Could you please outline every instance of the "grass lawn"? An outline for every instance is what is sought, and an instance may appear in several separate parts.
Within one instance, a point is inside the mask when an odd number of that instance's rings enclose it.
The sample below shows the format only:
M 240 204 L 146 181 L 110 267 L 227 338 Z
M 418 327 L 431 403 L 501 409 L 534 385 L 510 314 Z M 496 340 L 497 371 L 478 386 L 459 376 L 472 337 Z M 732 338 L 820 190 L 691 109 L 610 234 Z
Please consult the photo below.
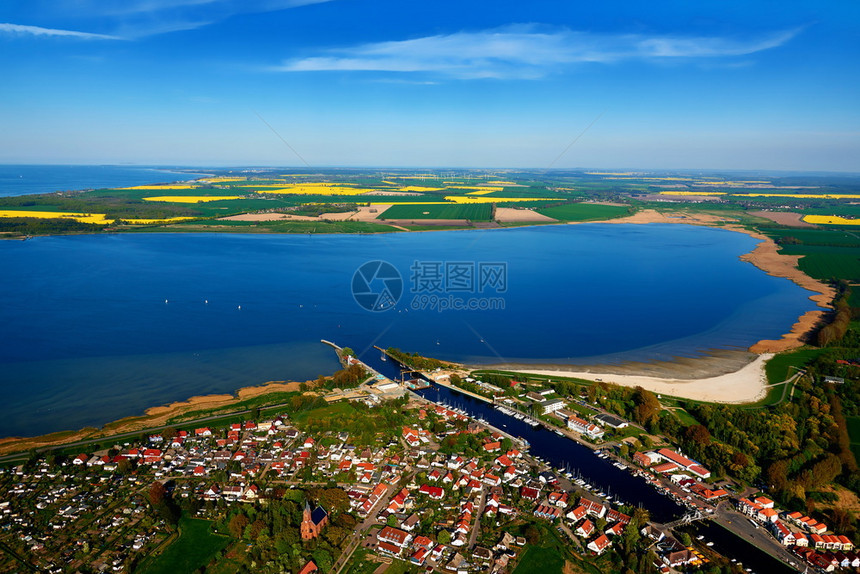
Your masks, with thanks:
M 403 574 L 407 572 L 419 572 L 420 568 L 404 560 L 394 559 L 391 565 L 385 570 L 385 574 Z
M 466 219 L 474 221 L 489 221 L 492 217 L 492 204 L 487 203 L 470 205 L 466 204 L 457 204 L 443 205 L 434 204 L 430 205 L 423 205 L 417 204 L 413 205 L 405 204 L 394 205 L 379 215 L 376 219 L 406 219 L 410 220 L 431 219 Z
M 368 551 L 363 548 L 358 548 L 353 554 L 344 569 L 342 574 L 372 574 L 380 564 L 378 561 L 368 559 Z
M 177 574 L 190 573 L 207 564 L 217 552 L 226 547 L 229 542 L 229 538 L 211 533 L 211 522 L 207 520 L 182 518 L 179 525 L 180 535 L 163 553 L 147 563 L 140 571 L 143 574 Z
M 784 381 L 796 373 L 796 368 L 801 368 L 821 353 L 823 349 L 802 349 L 796 351 L 785 353 L 780 353 L 767 362 L 765 368 L 768 384 L 776 384 Z
M 546 216 L 563 221 L 579 221 L 611 219 L 625 216 L 630 213 L 629 208 L 625 206 L 615 206 L 594 204 L 578 203 L 565 205 L 548 207 L 536 210 L 537 212 Z
M 683 424 L 688 426 L 700 423 L 685 410 L 679 407 L 679 408 L 673 410 L 670 412 L 674 413 Z
M 856 444 L 860 445 L 860 416 L 851 416 L 846 418 L 847 427 L 852 445 Z
M 565 562 L 563 558 L 556 550 L 552 548 L 533 546 L 529 546 L 514 572 L 514 574 L 550 574 L 561 573 Z
M 763 400 L 748 406 L 752 408 L 756 408 L 776 404 L 788 398 L 789 389 L 781 383 L 785 381 L 796 373 L 798 369 L 803 367 L 821 353 L 824 349 L 815 349 L 809 348 L 778 354 L 766 363 L 765 368 L 766 377 L 769 385 L 776 385 L 767 389 L 767 395 Z
M 348 402 L 338 402 L 318 408 L 297 413 L 291 416 L 296 424 L 302 424 L 311 419 L 325 419 L 340 415 L 352 414 L 356 412 L 353 406 Z

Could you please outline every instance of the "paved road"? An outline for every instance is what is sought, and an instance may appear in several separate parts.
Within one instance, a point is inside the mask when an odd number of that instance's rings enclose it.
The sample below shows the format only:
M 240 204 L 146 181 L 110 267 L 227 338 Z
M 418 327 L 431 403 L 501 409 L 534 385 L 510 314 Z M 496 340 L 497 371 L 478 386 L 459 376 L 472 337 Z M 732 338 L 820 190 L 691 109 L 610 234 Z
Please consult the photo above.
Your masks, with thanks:
M 356 527 L 356 531 L 352 534 L 348 545 L 335 562 L 331 570 L 332 574 L 338 574 L 348 562 L 351 556 L 361 543 L 370 527 L 378 523 L 377 516 L 381 509 L 387 507 L 392 496 L 401 490 L 395 485 L 388 485 L 386 491 L 368 513 L 367 517 Z M 412 472 L 409 477 L 409 481 L 413 478 L 417 472 Z
M 723 526 L 735 534 L 751 543 L 764 552 L 789 565 L 797 562 L 798 558 L 790 552 L 783 546 L 767 531 L 765 526 L 761 525 L 757 527 L 752 524 L 746 516 L 734 509 L 729 501 L 723 501 L 718 506 L 716 511 L 712 517 L 713 521 Z
M 473 548 L 480 530 L 480 520 L 483 514 L 486 501 L 486 489 L 482 487 L 480 500 L 474 516 L 474 526 L 469 537 L 468 548 Z

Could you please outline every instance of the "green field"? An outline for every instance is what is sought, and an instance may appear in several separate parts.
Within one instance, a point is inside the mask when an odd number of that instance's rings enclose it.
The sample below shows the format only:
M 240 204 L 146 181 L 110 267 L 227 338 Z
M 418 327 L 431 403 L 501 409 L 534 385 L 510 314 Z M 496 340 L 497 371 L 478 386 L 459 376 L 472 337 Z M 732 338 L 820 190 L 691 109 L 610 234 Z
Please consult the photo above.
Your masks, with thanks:
M 845 279 L 851 282 L 860 282 L 860 248 L 855 254 L 833 253 L 812 253 L 801 258 L 798 265 L 801 271 L 814 278 L 827 280 L 833 278 Z
M 611 219 L 625 216 L 629 214 L 629 207 L 594 204 L 578 203 L 570 204 L 543 208 L 536 210 L 540 213 L 549 217 L 563 221 L 582 221 Z
M 300 425 L 310 419 L 328 419 L 340 415 L 354 414 L 356 412 L 354 407 L 348 402 L 338 402 L 329 405 L 311 410 L 295 413 L 292 417 L 296 424 Z
M 804 349 L 800 350 L 778 354 L 767 362 L 765 368 L 768 384 L 776 384 L 784 381 L 795 374 L 797 368 L 801 368 L 821 353 L 823 349 Z
M 147 563 L 138 571 L 142 574 L 178 574 L 191 573 L 208 563 L 216 553 L 226 547 L 229 542 L 227 537 L 214 534 L 210 530 L 211 522 L 206 520 L 182 518 L 179 525 L 180 535 L 163 553 Z
M 404 219 L 408 220 L 429 219 L 465 219 L 473 221 L 489 221 L 492 217 L 492 204 L 452 204 L 443 205 L 435 204 L 429 205 L 411 204 L 404 204 L 394 205 L 378 216 L 377 219 Z
M 350 558 L 343 570 L 343 574 L 372 574 L 381 565 L 378 561 L 368 559 L 369 551 L 364 548 L 358 548 Z
M 788 398 L 790 389 L 784 385 L 778 384 L 787 380 L 801 368 L 821 354 L 823 349 L 811 348 L 777 354 L 765 364 L 765 372 L 768 384 L 777 386 L 770 387 L 765 398 L 752 406 L 759 407 L 777 404 Z
M 846 417 L 846 421 L 851 443 L 851 449 L 856 459 L 860 462 L 860 416 L 854 416 L 850 417 Z
M 860 282 L 860 234 L 853 231 L 834 229 L 770 229 L 765 230 L 769 235 L 782 244 L 780 252 L 787 255 L 801 255 L 798 266 L 801 271 L 814 278 L 824 280 L 835 278 L 845 279 L 851 282 Z
M 776 239 L 787 237 L 793 237 L 800 241 L 804 246 L 809 245 L 840 246 L 860 246 L 860 237 L 855 233 L 832 229 L 775 229 L 771 230 L 766 230 L 767 234 Z
M 516 569 L 514 570 L 514 574 L 561 574 L 565 561 L 554 548 L 548 548 L 540 546 L 529 546 L 526 550 Z

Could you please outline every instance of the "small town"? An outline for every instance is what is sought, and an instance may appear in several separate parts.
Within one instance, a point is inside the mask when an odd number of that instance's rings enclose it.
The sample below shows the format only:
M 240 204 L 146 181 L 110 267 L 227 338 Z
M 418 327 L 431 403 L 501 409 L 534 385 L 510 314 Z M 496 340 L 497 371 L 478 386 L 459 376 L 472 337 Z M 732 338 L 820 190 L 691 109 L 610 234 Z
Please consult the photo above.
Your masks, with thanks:
M 781 510 L 764 493 L 725 482 L 710 483 L 711 471 L 671 447 L 630 450 L 631 439 L 618 440 L 632 423 L 603 412 L 585 418 L 587 402 L 570 403 L 538 388 L 493 404 L 512 418 L 527 418 L 589 448 L 597 456 L 643 479 L 644 483 L 687 508 L 687 514 L 670 524 L 654 523 L 645 509 L 627 504 L 567 469 L 555 468 L 529 452 L 529 444 L 456 407 L 433 403 L 409 390 L 423 381 L 393 382 L 354 358 L 350 349 L 338 349 L 347 372 L 358 375 L 354 388 L 296 392 L 287 408 L 257 410 L 228 424 L 168 428 L 93 451 L 32 453 L 28 462 L 2 469 L 1 572 L 158 572 L 186 557 L 198 560 L 190 569 L 203 572 L 253 571 L 337 574 L 419 571 L 463 574 L 471 572 L 529 572 L 547 560 L 556 560 L 573 572 L 615 572 L 619 563 L 637 572 L 746 571 L 742 564 L 715 551 L 703 535 L 692 536 L 685 525 L 707 519 L 767 534 L 760 547 L 788 565 L 806 564 L 821 571 L 860 567 L 860 559 L 850 539 L 807 515 Z M 471 377 L 465 384 L 487 389 L 488 384 Z M 523 414 L 522 406 L 531 404 L 537 416 Z M 428 381 L 441 379 L 438 371 L 426 373 Z

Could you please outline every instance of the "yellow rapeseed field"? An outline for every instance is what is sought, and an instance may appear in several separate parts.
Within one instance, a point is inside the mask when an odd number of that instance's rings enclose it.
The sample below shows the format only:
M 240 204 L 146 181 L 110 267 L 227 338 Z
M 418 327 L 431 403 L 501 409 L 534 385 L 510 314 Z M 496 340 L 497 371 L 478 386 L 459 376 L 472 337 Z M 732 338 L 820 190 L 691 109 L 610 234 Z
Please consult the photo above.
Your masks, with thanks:
M 243 196 L 156 196 L 142 198 L 147 201 L 171 202 L 176 203 L 196 203 L 227 200 L 243 199 Z
M 196 219 L 193 217 L 172 217 L 174 218 L 156 219 L 123 219 L 122 222 L 133 225 L 161 224 Z
M 292 195 L 359 195 L 373 191 L 372 189 L 349 187 L 342 185 L 305 183 L 286 186 L 279 186 L 275 189 L 266 189 L 257 193 L 285 194 Z
M 107 224 L 114 222 L 106 218 L 105 214 L 91 213 L 61 212 L 13 210 L 0 210 L 0 217 L 6 218 L 25 217 L 29 218 L 52 219 L 58 218 L 63 219 L 72 219 L 84 223 Z
M 520 202 L 535 201 L 557 201 L 557 198 L 520 197 L 516 197 L 512 198 L 508 197 L 494 197 L 467 195 L 465 196 L 445 196 L 444 199 L 452 202 L 461 204 L 484 203 Z
M 790 198 L 813 199 L 860 199 L 860 194 L 812 194 L 778 193 L 739 193 L 717 192 L 681 191 L 662 191 L 658 194 L 665 195 L 675 195 L 682 196 L 686 195 L 703 196 L 707 196 L 728 195 L 734 197 L 779 197 Z
M 120 188 L 116 188 L 122 190 L 175 190 L 194 189 L 198 187 L 197 185 L 192 185 L 179 184 L 175 185 L 145 185 Z
M 393 205 L 451 205 L 451 201 L 410 201 L 405 203 L 396 203 Z M 369 205 L 391 205 L 390 201 L 387 202 L 383 201 L 371 201 Z
M 446 188 L 435 187 L 413 186 L 405 186 L 398 189 L 398 191 L 411 192 L 426 192 L 441 191 Z
M 797 194 L 775 193 L 747 193 L 743 194 L 731 194 L 735 196 L 754 197 L 776 197 L 799 198 L 808 198 L 815 199 L 819 198 L 834 199 L 860 199 L 860 194 Z
M 838 225 L 860 225 L 860 219 L 849 219 L 837 216 L 811 215 L 807 215 L 802 218 L 805 222 L 813 224 Z

